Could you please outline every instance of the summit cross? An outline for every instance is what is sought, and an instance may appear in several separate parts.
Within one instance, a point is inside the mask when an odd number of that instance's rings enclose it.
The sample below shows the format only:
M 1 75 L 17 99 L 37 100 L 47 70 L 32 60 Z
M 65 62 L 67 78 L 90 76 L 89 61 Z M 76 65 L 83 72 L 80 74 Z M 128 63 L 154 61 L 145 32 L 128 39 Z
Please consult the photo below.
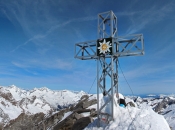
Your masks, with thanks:
M 118 33 L 117 28 L 117 18 L 113 12 L 114 11 L 107 11 L 109 12 L 99 13 L 98 16 L 98 25 L 97 29 L 98 37 L 96 40 L 89 41 L 78 43 L 75 44 L 75 53 L 74 57 L 78 59 L 85 60 L 90 60 L 94 59 L 97 60 L 97 112 L 99 120 L 106 116 L 107 122 L 114 119 L 114 105 L 116 105 L 116 103 L 113 96 L 117 95 L 118 100 L 119 99 L 118 94 L 118 59 L 119 57 L 144 55 L 144 39 L 142 34 L 135 34 L 124 36 L 118 36 L 117 33 Z M 102 92 L 104 97 L 108 97 L 109 100 L 103 104 L 102 103 L 101 105 L 99 101 L 100 99 L 99 96 Z M 110 113 L 104 113 L 104 111 L 105 107 L 110 104 L 111 104 L 110 109 Z

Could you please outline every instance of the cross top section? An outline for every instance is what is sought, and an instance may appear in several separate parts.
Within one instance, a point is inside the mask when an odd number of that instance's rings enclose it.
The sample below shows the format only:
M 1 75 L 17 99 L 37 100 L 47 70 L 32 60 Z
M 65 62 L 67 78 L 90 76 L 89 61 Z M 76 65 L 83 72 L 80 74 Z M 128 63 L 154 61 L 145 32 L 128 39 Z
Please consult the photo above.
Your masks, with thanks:
M 98 14 L 98 26 L 97 30 L 98 34 L 98 39 L 96 40 L 88 41 L 75 44 L 75 58 L 77 58 L 83 60 L 96 59 L 100 56 L 107 58 L 109 58 L 112 56 L 122 57 L 125 56 L 130 56 L 143 55 L 144 53 L 144 46 L 143 35 L 141 34 L 135 34 L 124 36 L 117 36 L 117 18 L 113 12 L 111 11 L 107 12 Z

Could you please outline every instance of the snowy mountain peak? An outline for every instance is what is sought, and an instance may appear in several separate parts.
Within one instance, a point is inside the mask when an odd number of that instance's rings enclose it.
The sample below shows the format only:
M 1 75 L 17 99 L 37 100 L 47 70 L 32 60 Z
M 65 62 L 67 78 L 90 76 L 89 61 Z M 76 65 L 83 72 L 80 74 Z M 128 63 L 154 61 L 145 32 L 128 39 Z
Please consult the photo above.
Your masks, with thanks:
M 53 111 L 59 108 L 61 108 L 77 102 L 84 93 L 84 92 L 79 93 L 75 93 L 71 91 L 67 90 L 59 91 L 53 91 L 45 87 L 40 88 L 36 88 L 28 91 L 21 89 L 14 85 L 10 85 L 12 86 L 6 87 L 1 86 L 0 89 L 0 121 L 4 123 L 16 118 L 22 113 L 35 114 L 41 112 L 45 113 L 46 114 L 51 112 L 49 111 Z M 4 115 L 8 117 L 9 118 L 4 119 Z
M 46 87 L 42 87 L 40 88 L 34 88 L 34 90 L 35 90 L 38 91 L 36 90 L 43 91 L 47 91 L 45 92 L 52 91 Z
M 7 87 L 11 88 L 17 88 L 17 86 L 13 85 L 11 85 Z
M 19 91 L 23 90 L 14 85 L 10 85 L 12 86 L 8 86 L 9 90 L 12 90 L 16 92 L 21 92 Z

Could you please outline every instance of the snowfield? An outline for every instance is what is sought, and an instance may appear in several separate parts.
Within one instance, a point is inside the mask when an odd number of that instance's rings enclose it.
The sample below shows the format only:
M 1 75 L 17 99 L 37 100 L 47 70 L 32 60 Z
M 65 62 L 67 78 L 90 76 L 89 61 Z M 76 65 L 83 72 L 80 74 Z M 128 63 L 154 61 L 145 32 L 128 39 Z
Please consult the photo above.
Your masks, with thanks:
M 140 109 L 134 108 L 122 108 L 118 107 L 117 109 L 116 107 L 116 112 L 115 116 L 114 121 L 112 121 L 107 125 L 104 123 L 102 121 L 100 127 L 97 127 L 97 120 L 96 120 L 88 126 L 85 130 L 97 130 L 95 129 L 104 130 L 170 130 L 168 123 L 166 121 L 163 116 L 159 115 L 154 112 L 147 110 Z
M 124 130 L 170 130 L 170 128 L 167 122 L 162 115 L 160 115 L 154 112 L 151 107 L 148 106 L 141 109 L 134 107 L 127 106 L 126 108 L 121 107 L 118 105 L 114 105 L 114 121 L 109 122 L 109 124 L 107 124 L 101 120 L 100 123 L 100 127 L 97 127 L 98 121 L 97 119 L 92 123 L 87 126 L 84 130 Z M 108 104 L 103 110 L 104 113 L 110 113 L 110 108 L 111 104 L 109 102 Z M 101 105 L 107 101 L 109 99 L 104 98 L 103 99 L 101 95 Z M 115 99 L 115 103 L 117 101 L 116 97 Z

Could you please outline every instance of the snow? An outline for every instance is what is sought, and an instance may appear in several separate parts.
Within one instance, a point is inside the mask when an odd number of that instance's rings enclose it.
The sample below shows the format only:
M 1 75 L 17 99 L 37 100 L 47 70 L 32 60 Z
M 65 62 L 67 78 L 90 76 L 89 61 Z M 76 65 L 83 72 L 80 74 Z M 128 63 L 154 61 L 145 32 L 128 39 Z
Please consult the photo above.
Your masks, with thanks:
M 58 107 L 58 105 L 62 107 L 64 107 L 68 106 L 72 104 L 76 104 L 85 93 L 86 95 L 86 93 L 82 91 L 78 92 L 66 90 L 54 91 L 49 89 L 45 87 L 39 88 L 35 88 L 32 90 L 24 90 L 15 86 L 16 85 L 12 85 L 8 87 L 0 86 L 0 95 L 1 93 L 0 100 L 0 122 L 8 122 L 8 121 L 16 118 L 22 113 L 30 114 L 34 114 L 42 112 L 47 115 L 50 111 L 53 111 L 57 109 Z M 7 119 L 4 119 L 5 116 L 7 116 Z
M 168 123 L 171 128 L 172 126 L 172 130 L 175 130 L 175 103 L 174 105 L 175 101 L 174 95 L 161 95 L 160 98 L 144 98 L 139 100 L 141 101 L 137 100 L 137 105 L 138 103 L 139 108 L 144 108 L 150 106 L 150 109 L 155 109 L 156 105 L 157 107 L 158 105 L 159 104 L 163 104 L 158 106 L 162 108 L 161 109 L 160 111 L 159 109 L 159 113 L 162 114 Z M 165 101 L 170 102 L 168 103 L 165 104 L 166 106 L 163 105 Z
M 62 120 L 58 121 L 61 122 L 62 121 L 70 115 L 73 113 L 71 112 L 66 112 L 63 117 Z
M 98 121 L 98 119 L 97 119 L 92 123 L 87 126 L 84 130 L 97 130 L 95 129 L 102 130 L 170 130 L 170 129 L 164 117 L 154 112 L 150 107 L 146 107 L 141 109 L 127 106 L 126 108 L 119 107 L 118 105 L 114 105 L 114 121 L 110 121 L 109 124 L 104 123 L 106 122 L 100 121 L 100 127 L 97 127 Z M 109 102 L 108 104 L 102 111 L 105 113 L 111 114 L 110 109 L 111 104 Z M 108 100 L 107 97 L 105 97 L 101 99 L 101 103 L 100 104 L 102 105 Z M 117 99 L 115 98 L 114 98 L 116 103 Z
M 83 117 L 86 117 L 90 115 L 90 112 L 86 112 L 82 113 Z
M 174 130 L 175 130 L 175 104 L 168 106 L 164 111 L 164 113 L 168 113 L 164 115 L 165 118 L 169 124 L 173 129 Z
M 47 104 L 44 104 L 41 100 L 37 99 L 33 102 L 35 103 L 30 104 L 26 104 L 26 105 L 22 107 L 25 111 L 31 113 L 29 114 L 34 114 L 42 112 L 46 114 L 47 114 L 50 109 L 51 111 L 51 107 Z
M 119 99 L 124 99 L 124 97 L 120 92 L 119 95 Z
M 18 88 L 14 85 L 13 85 L 9 87 L 11 89 L 8 89 L 12 95 L 13 97 L 16 101 L 21 100 L 21 96 L 20 93 L 22 93 L 20 88 Z
M 168 97 L 173 100 L 175 99 L 175 97 Z
M 76 104 L 80 100 L 81 96 L 87 94 L 83 91 L 77 92 L 66 90 L 54 91 L 49 89 L 45 87 L 41 88 L 36 88 L 32 90 L 26 91 L 28 90 L 23 90 L 13 85 L 9 87 L 0 87 L 0 91 L 4 94 L 11 94 L 9 98 L 5 99 L 4 97 L 0 97 L 0 121 L 3 121 L 2 114 L 7 114 L 10 120 L 17 118 L 23 111 L 27 114 L 35 114 L 41 112 L 48 114 L 50 110 L 52 110 L 60 106 L 68 106 L 71 104 Z M 117 100 L 115 97 L 115 103 L 114 107 L 115 111 L 114 121 L 112 121 L 107 124 L 105 122 L 101 122 L 99 127 L 97 127 L 97 119 L 86 128 L 85 130 L 101 129 L 102 130 L 136 130 L 169 130 L 169 127 L 166 121 L 167 120 L 170 126 L 175 128 L 174 118 L 175 120 L 175 104 L 168 105 L 166 108 L 162 110 L 163 114 L 166 113 L 164 116 L 158 114 L 153 111 L 152 108 L 161 101 L 166 99 L 161 94 L 161 98 L 157 99 L 149 97 L 150 98 L 146 98 L 146 102 L 140 97 L 137 98 L 137 106 L 131 98 L 125 97 L 126 103 L 130 102 L 134 103 L 136 107 L 130 107 L 129 105 L 125 108 L 119 107 L 117 104 Z M 100 94 L 100 105 L 102 105 L 109 100 L 109 99 Z M 109 103 L 102 111 L 105 113 L 111 113 L 110 109 L 111 105 Z M 96 99 L 98 95 L 94 94 L 89 97 L 89 100 Z M 73 112 L 66 112 L 62 120 L 69 116 Z M 167 99 L 175 100 L 175 96 L 171 94 Z M 97 108 L 96 104 L 87 108 L 89 109 L 93 108 Z M 88 113 L 84 113 L 84 116 L 87 116 L 91 113 L 87 112 Z M 118 94 L 120 98 L 124 98 L 122 94 Z M 15 106 L 13 103 L 14 101 L 16 104 Z
M 134 106 L 137 106 L 135 102 L 131 99 L 127 97 L 125 97 L 125 100 L 126 104 L 130 102 L 132 102 L 132 103 L 136 105 Z
M 21 113 L 22 111 L 22 109 L 14 105 L 3 98 L 0 98 L 0 103 L 1 101 L 0 106 L 2 112 L 3 110 L 3 113 L 5 113 L 9 115 L 10 120 L 17 118 Z
M 153 94 L 148 94 L 150 95 L 146 95 L 152 97 L 157 96 Z
M 42 97 L 42 99 L 49 103 L 52 107 L 57 108 L 58 105 L 63 106 L 68 106 L 68 105 L 76 103 L 80 98 L 81 96 L 85 94 L 86 93 L 79 92 L 81 93 L 75 93 L 68 90 L 53 91 L 47 88 L 43 88 L 37 89 L 35 88 L 32 92 L 28 93 L 28 96 L 34 96 L 34 95 L 38 97 Z

